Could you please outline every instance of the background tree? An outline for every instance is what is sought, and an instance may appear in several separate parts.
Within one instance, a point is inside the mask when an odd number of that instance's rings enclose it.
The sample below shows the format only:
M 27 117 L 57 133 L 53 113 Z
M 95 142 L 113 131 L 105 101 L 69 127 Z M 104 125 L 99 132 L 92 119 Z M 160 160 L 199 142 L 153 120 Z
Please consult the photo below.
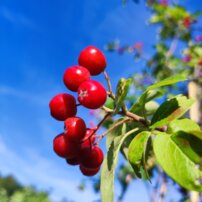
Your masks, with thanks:
M 34 187 L 30 187 L 21 185 L 12 175 L 7 175 L 9 176 L 1 176 L 0 179 L 0 201 L 3 202 L 49 202 L 50 200 L 48 196 L 48 192 L 44 192 L 36 190 Z

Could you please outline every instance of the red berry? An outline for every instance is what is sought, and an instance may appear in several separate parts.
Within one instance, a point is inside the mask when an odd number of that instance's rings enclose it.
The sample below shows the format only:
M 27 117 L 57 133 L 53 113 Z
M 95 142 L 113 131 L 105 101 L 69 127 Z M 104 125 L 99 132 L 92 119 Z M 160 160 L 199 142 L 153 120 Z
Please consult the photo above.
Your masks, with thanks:
M 78 156 L 70 159 L 66 159 L 67 164 L 75 166 L 73 165 L 79 165 L 79 157 Z
M 90 79 L 90 72 L 85 68 L 81 66 L 73 66 L 69 68 L 65 71 L 63 79 L 64 83 L 69 90 L 77 92 L 75 91 L 77 91 L 80 84 L 85 81 Z
M 80 56 L 79 54 L 78 61 L 79 65 L 84 66 L 86 68 L 90 71 L 91 75 L 97 75 L 104 71 L 104 70 L 106 67 L 106 60 L 104 54 L 97 48 L 93 46 L 89 46 L 87 47 L 81 51 Z
M 81 148 L 80 155 L 80 165 L 81 165 L 86 168 L 93 169 L 100 167 L 101 163 L 102 164 L 104 157 L 102 150 L 97 146 L 93 146 L 91 147 L 87 147 Z
M 64 93 L 62 93 L 53 97 L 49 104 L 50 111 L 52 116 L 53 117 L 58 120 L 63 121 L 69 117 L 75 116 L 77 112 L 76 101 L 74 97 L 72 95 Z
M 69 141 L 66 140 L 64 133 L 62 133 L 58 135 L 54 138 L 53 143 L 53 149 L 57 155 L 61 157 L 70 159 L 75 157 L 78 156 L 80 149 L 80 144 L 73 143 Z
M 81 143 L 80 142 L 83 138 L 85 136 L 86 130 L 86 125 L 82 118 L 76 117 L 71 117 L 67 119 L 66 119 L 64 123 L 65 127 L 65 135 L 66 139 L 70 140 L 69 141 L 77 142 Z
M 78 99 L 80 103 L 81 104 L 86 107 L 90 109 L 96 109 L 101 107 L 105 102 L 107 98 L 107 93 L 104 87 L 98 82 L 93 80 L 88 80 L 90 81 L 86 81 L 81 84 L 78 89 Z
M 93 176 L 97 174 L 99 172 L 100 168 L 100 167 L 93 169 L 86 168 L 81 165 L 80 164 L 80 169 L 83 175 L 88 176 Z
M 81 148 L 86 147 L 90 147 L 95 142 L 96 138 L 96 134 L 93 134 L 92 137 L 91 135 L 91 134 L 95 131 L 91 129 L 87 129 L 84 137 L 83 140 L 85 140 L 83 143 L 82 141 Z M 91 137 L 90 138 L 89 140 L 88 138 L 89 136 L 91 136 Z
M 190 26 L 192 22 L 190 16 L 186 16 L 183 20 L 183 22 L 182 22 L 184 27 L 188 29 Z
M 198 65 L 202 66 L 202 59 L 200 59 L 198 63 Z

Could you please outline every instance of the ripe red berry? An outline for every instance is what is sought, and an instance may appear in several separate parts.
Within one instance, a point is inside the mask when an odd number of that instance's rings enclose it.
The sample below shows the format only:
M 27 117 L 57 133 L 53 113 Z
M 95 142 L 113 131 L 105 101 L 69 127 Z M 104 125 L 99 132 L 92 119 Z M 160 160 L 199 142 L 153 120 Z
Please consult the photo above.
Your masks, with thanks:
M 81 51 L 80 56 L 79 54 L 78 61 L 79 65 L 83 66 L 89 70 L 92 76 L 93 75 L 97 75 L 104 71 L 104 70 L 106 67 L 106 60 L 104 54 L 99 49 L 94 46 L 89 46 L 87 47 Z
M 70 159 L 75 157 L 78 156 L 80 149 L 80 144 L 74 143 L 66 140 L 65 135 L 64 137 L 64 133 L 62 133 L 58 135 L 54 138 L 53 143 L 53 149 L 57 155 L 63 158 L 65 158 Z
M 76 117 L 71 117 L 67 119 L 66 119 L 64 123 L 65 131 L 65 135 L 66 139 L 70 140 L 69 141 L 77 142 L 81 143 L 79 142 L 84 138 L 86 131 L 86 125 L 82 118 Z
M 190 16 L 186 16 L 183 20 L 182 24 L 183 24 L 184 27 L 188 29 L 188 27 L 189 29 L 192 22 Z
M 81 165 L 86 168 L 93 169 L 100 167 L 101 163 L 102 164 L 104 157 L 102 150 L 97 146 L 93 146 L 91 147 L 87 147 L 81 148 L 80 155 L 80 165 Z
M 93 169 L 86 168 L 81 165 L 80 164 L 80 169 L 83 175 L 88 176 L 93 176 L 97 174 L 99 172 L 100 168 L 100 167 Z
M 79 165 L 79 156 L 69 159 L 66 159 L 67 164 L 75 166 L 73 165 Z
M 87 129 L 84 137 L 83 140 L 85 140 L 83 143 L 82 141 L 81 148 L 85 147 L 89 147 L 92 146 L 96 139 L 96 134 L 93 134 L 91 137 L 91 134 L 95 131 L 92 129 Z M 90 137 L 90 139 L 87 138 Z
M 90 79 L 90 72 L 85 68 L 81 66 L 73 66 L 69 68 L 65 71 L 63 79 L 64 83 L 69 90 L 74 91 L 76 92 L 81 83 L 85 81 Z
M 52 116 L 53 117 L 58 120 L 63 121 L 69 117 L 75 116 L 77 112 L 76 101 L 74 97 L 72 95 L 64 93 L 62 93 L 57 95 L 52 98 L 49 104 L 50 112 Z
M 200 59 L 198 63 L 198 65 L 202 66 L 202 59 Z
M 90 81 L 86 81 L 81 84 L 78 89 L 78 99 L 80 103 L 81 104 L 86 107 L 90 109 L 96 109 L 101 107 L 105 102 L 107 98 L 107 93 L 104 87 L 98 82 L 93 80 L 88 80 Z

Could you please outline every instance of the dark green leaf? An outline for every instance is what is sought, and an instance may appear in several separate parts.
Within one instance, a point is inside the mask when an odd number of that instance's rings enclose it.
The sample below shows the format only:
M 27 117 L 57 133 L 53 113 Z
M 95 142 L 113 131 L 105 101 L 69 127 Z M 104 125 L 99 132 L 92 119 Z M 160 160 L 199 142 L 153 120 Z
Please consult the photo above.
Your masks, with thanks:
M 160 105 L 160 106 L 152 118 L 151 123 L 151 128 L 155 129 L 154 128 L 163 126 L 180 117 L 190 108 L 194 101 L 190 99 L 187 99 L 185 96 L 179 95 L 167 101 Z
M 201 140 L 196 141 L 196 139 L 192 140 L 191 136 L 186 137 L 185 134 L 181 132 L 173 136 L 163 133 L 158 133 L 154 140 L 153 146 L 155 155 L 159 163 L 165 172 L 178 183 L 183 187 L 189 190 L 202 191 L 202 183 L 201 185 L 202 172 L 198 163 L 201 159 L 201 151 L 202 145 Z M 186 145 L 186 149 L 184 148 Z

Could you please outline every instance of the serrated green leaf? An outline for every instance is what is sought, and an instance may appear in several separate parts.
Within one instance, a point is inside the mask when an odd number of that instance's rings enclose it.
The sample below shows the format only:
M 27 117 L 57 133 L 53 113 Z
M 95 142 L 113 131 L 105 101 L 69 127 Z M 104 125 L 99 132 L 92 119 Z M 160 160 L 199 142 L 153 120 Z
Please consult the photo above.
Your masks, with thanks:
M 132 141 L 129 146 L 128 157 L 128 159 L 133 168 L 135 173 L 137 177 L 142 178 L 146 176 L 144 175 L 143 177 L 142 174 L 145 173 L 141 171 L 145 170 L 145 157 L 146 149 L 149 138 L 151 135 L 151 133 L 146 131 L 144 131 L 135 136 L 135 137 Z
M 153 145 L 155 155 L 160 165 L 167 174 L 183 187 L 189 190 L 202 191 L 202 183 L 201 185 L 202 172 L 198 163 L 195 163 L 197 158 L 201 159 L 201 152 L 199 148 L 202 148 L 202 144 L 201 141 L 197 141 L 193 140 L 194 142 L 194 146 L 192 140 L 183 136 L 178 135 L 174 136 L 163 133 L 158 133 L 154 140 Z M 186 144 L 186 152 L 184 147 Z
M 185 96 L 179 95 L 167 101 L 160 105 L 160 106 L 156 112 L 153 116 L 151 122 L 151 126 L 149 126 L 153 129 L 157 127 L 160 127 L 170 123 L 172 121 L 180 117 L 190 108 L 194 101 L 191 99 L 186 98 Z
M 185 118 L 184 119 L 176 120 L 172 121 L 168 126 L 167 134 L 168 133 L 173 134 L 179 131 L 189 132 L 192 131 L 198 131 L 200 130 L 200 126 L 192 120 Z
M 120 128 L 119 126 L 119 132 L 121 133 L 116 133 L 110 134 L 107 141 L 107 145 L 108 151 L 103 163 L 101 173 L 101 192 L 102 202 L 114 202 L 114 177 L 116 165 L 117 164 L 119 151 L 123 142 L 124 142 L 125 138 L 134 133 L 139 130 L 138 129 L 138 128 L 133 129 L 130 131 L 126 133 L 125 134 L 126 127 L 124 123 Z
M 131 78 L 127 79 L 122 78 L 122 79 L 119 80 L 116 91 L 115 99 L 114 103 L 115 105 L 114 109 L 115 107 L 114 112 L 115 114 L 118 113 L 119 109 L 123 106 L 124 101 L 127 95 L 130 85 L 132 81 L 132 79 Z

